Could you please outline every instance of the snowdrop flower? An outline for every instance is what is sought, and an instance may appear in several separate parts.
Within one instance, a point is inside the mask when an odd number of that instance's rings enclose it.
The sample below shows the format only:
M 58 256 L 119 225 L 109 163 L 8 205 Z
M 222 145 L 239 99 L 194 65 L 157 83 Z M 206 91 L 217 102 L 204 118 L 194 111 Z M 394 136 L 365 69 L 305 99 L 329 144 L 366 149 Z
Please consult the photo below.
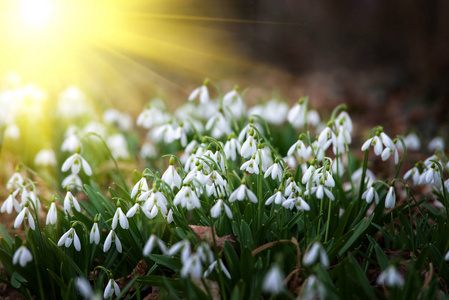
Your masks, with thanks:
M 244 183 L 243 183 L 230 195 L 229 200 L 229 202 L 233 202 L 237 200 L 242 201 L 246 198 L 248 198 L 251 202 L 256 203 L 258 203 L 258 200 L 254 193 L 249 189 L 248 189 Z
M 74 227 L 73 227 L 70 229 L 65 233 L 63 235 L 59 240 L 57 245 L 60 246 L 64 245 L 68 248 L 72 243 L 72 241 L 73 241 L 75 249 L 78 251 L 81 251 L 81 246 L 80 241 L 77 235 Z
M 92 171 L 90 166 L 86 160 L 78 153 L 76 153 L 71 156 L 67 158 L 65 162 L 63 164 L 61 169 L 63 173 L 64 172 L 68 171 L 70 168 L 72 174 L 78 174 L 82 166 L 85 173 L 85 174 L 89 176 L 92 175 Z
M 81 208 L 79 203 L 77 199 L 74 197 L 70 191 L 67 191 L 67 193 L 64 199 L 64 211 L 67 213 L 69 213 L 72 207 L 72 206 L 79 212 L 81 212 Z
M 172 155 L 169 162 L 169 166 L 162 176 L 162 180 L 168 184 L 172 189 L 176 186 L 179 189 L 181 186 L 181 178 L 174 167 L 174 158 Z
M 181 261 L 186 261 L 191 254 L 191 245 L 189 241 L 185 239 L 174 244 L 166 251 L 165 255 L 169 256 L 170 257 L 176 255 L 180 250 L 181 252 Z
M 320 123 L 320 117 L 317 111 L 313 110 L 309 110 L 307 113 L 307 123 L 312 126 L 318 126 Z
M 207 174 L 206 167 L 207 169 L 206 164 L 201 163 L 197 162 L 197 166 L 193 169 L 186 175 L 184 179 L 184 183 L 188 183 L 193 182 L 194 185 L 198 188 L 202 190 L 203 185 L 211 185 L 210 176 L 205 174 L 206 172 Z
M 162 100 L 156 99 L 146 106 L 146 108 L 139 115 L 137 119 L 136 124 L 146 129 L 149 129 L 155 125 L 166 123 L 171 118 L 169 114 L 165 112 L 165 105 Z
M 191 210 L 194 208 L 200 208 L 201 206 L 199 199 L 195 192 L 189 187 L 191 186 L 183 186 L 179 192 L 176 195 L 173 201 L 174 206 L 175 205 L 181 205 L 181 207 L 185 207 L 189 210 Z
M 145 201 L 142 207 L 142 211 L 151 219 L 155 217 L 158 211 L 158 209 L 160 209 L 162 214 L 166 214 L 167 210 L 168 202 L 164 194 L 157 190 L 156 191 L 156 186 L 154 185 L 152 190 L 149 191 L 144 193 L 140 196 L 138 200 L 140 201 L 144 200 Z M 146 213 L 151 210 L 152 217 L 151 215 L 151 217 Z
M 390 148 L 391 149 L 395 148 L 395 144 L 394 143 L 388 135 L 387 135 L 383 132 L 380 133 L 380 137 L 382 141 L 382 142 L 385 146 L 386 147 Z
M 9 123 L 4 131 L 4 138 L 8 138 L 13 140 L 17 140 L 19 139 L 21 134 L 19 126 L 13 123 L 10 124 Z
M 127 142 L 125 138 L 122 134 L 116 134 L 110 136 L 106 139 L 106 143 L 111 151 L 112 155 L 115 159 L 128 159 L 130 155 L 129 156 L 128 146 Z
M 200 103 L 204 104 L 210 101 L 209 93 L 208 90 L 207 85 L 209 81 L 210 80 L 206 79 L 203 84 L 203 85 L 199 87 L 192 91 L 188 98 L 189 101 L 191 101 L 199 97 Z
M 404 280 L 402 276 L 396 269 L 394 266 L 389 266 L 388 268 L 383 271 L 382 271 L 377 280 L 377 284 L 381 285 L 385 285 L 389 287 L 402 287 L 404 283 Z
M 112 241 L 113 243 L 114 241 L 117 251 L 120 253 L 122 253 L 122 246 L 120 241 L 114 230 L 112 229 L 109 233 L 105 240 L 104 245 L 103 251 L 106 252 L 111 248 Z
M 421 143 L 419 137 L 414 133 L 409 133 L 404 139 L 404 143 L 406 146 L 408 150 L 417 151 L 420 149 L 421 145 Z M 401 145 L 401 143 L 397 144 L 400 145 Z
M 218 186 L 226 187 L 227 185 L 227 183 L 220 174 L 220 173 L 215 170 L 211 173 L 210 177 L 214 184 Z
M 53 150 L 52 150 L 45 149 L 38 152 L 35 157 L 34 164 L 37 166 L 43 166 L 41 167 L 50 166 L 55 166 L 57 162 L 56 163 L 56 158 L 55 154 Z
M 231 134 L 228 138 L 228 139 L 224 146 L 224 151 L 227 159 L 232 159 L 230 160 L 235 161 L 237 157 L 237 153 L 238 154 L 240 155 L 241 145 L 239 141 L 235 138 L 233 134 Z
M 292 210 L 294 206 L 297 210 L 306 211 L 310 211 L 310 207 L 307 202 L 303 200 L 303 198 L 298 195 L 295 193 L 296 194 L 291 194 L 282 204 L 282 206 L 291 210 Z
M 108 109 L 104 112 L 103 117 L 103 119 L 105 123 L 110 124 L 117 124 L 117 125 L 121 130 L 128 131 L 132 128 L 132 125 L 133 121 L 131 116 L 125 113 L 122 113 L 117 110 L 113 109 Z
M 263 281 L 262 286 L 262 290 L 265 292 L 273 294 L 277 294 L 281 291 L 282 291 L 284 285 L 283 283 L 284 277 L 278 265 L 273 265 L 270 269 L 266 274 Z
M 376 190 L 373 186 L 370 186 L 362 195 L 362 199 L 365 199 L 367 203 L 371 203 L 374 198 L 377 205 L 379 202 L 379 196 Z
M 313 179 L 313 176 L 316 170 L 315 166 L 312 164 L 311 164 L 304 173 L 301 181 L 303 185 L 304 184 L 307 184 L 312 177 Z
M 257 143 L 254 137 L 254 131 L 252 128 L 249 135 L 243 144 L 240 152 L 242 157 L 246 159 L 253 156 L 256 152 L 257 150 Z
M 17 228 L 22 224 L 25 217 L 28 219 L 28 223 L 31 229 L 34 230 L 35 228 L 34 218 L 33 217 L 28 207 L 28 203 L 26 203 L 20 212 L 17 216 L 14 223 L 14 228 Z
M 369 139 L 363 144 L 361 149 L 362 151 L 366 151 L 371 145 L 374 147 L 374 151 L 376 155 L 381 155 L 383 148 L 382 143 L 380 138 L 377 135 Z
M 101 298 L 100 296 L 95 294 L 89 281 L 83 277 L 79 277 L 75 279 L 75 284 L 76 286 L 78 291 L 83 298 L 89 300 L 100 300 Z
M 229 219 L 233 219 L 233 215 L 230 208 L 229 207 L 222 199 L 219 199 L 215 205 L 211 207 L 210 213 L 212 218 L 218 218 L 219 215 L 224 207 L 226 215 L 227 215 Z
M 47 225 L 50 224 L 55 225 L 57 221 L 57 210 L 56 205 L 54 201 L 53 200 L 48 211 L 46 219 L 46 223 Z
M 242 165 L 240 168 L 240 170 L 244 170 L 249 173 L 252 174 L 259 174 L 259 167 L 258 162 L 255 158 L 254 155 L 251 159 L 242 164 Z
M 443 164 L 440 158 L 440 157 L 435 154 L 433 154 L 433 155 L 427 158 L 424 162 L 425 167 L 429 168 L 430 167 L 435 163 L 435 161 L 441 164 Z
M 414 184 L 416 185 L 420 183 L 420 174 L 419 170 L 416 165 L 415 167 L 414 167 L 406 172 L 404 176 L 404 180 L 406 180 L 411 177 L 413 181 Z
M 291 125 L 295 128 L 299 128 L 303 126 L 305 122 L 306 116 L 307 106 L 305 102 L 306 102 L 306 98 L 302 98 L 290 109 L 287 115 L 287 119 Z
M 238 92 L 238 87 L 236 86 L 233 90 L 225 94 L 223 98 L 223 107 L 226 108 L 224 112 L 227 116 L 230 113 L 228 112 L 232 113 L 232 116 L 237 119 L 241 119 L 244 114 L 246 109 L 242 99 Z
M 270 148 L 266 145 L 262 147 L 260 144 L 255 155 L 255 162 L 256 160 L 258 167 L 260 162 L 261 172 L 266 172 L 268 168 L 268 166 L 273 164 L 273 161 Z
M 120 289 L 118 285 L 114 280 L 112 277 L 108 282 L 108 283 L 104 291 L 104 298 L 106 299 L 110 297 L 114 294 L 117 296 L 120 294 Z
M 144 158 L 150 158 L 148 159 L 156 158 L 157 154 L 156 148 L 155 147 L 152 143 L 148 142 L 145 142 L 142 146 L 140 151 L 140 155 Z
M 227 277 L 230 279 L 231 279 L 231 275 L 226 267 L 223 262 L 222 259 L 218 259 L 218 263 L 217 264 L 217 260 L 213 261 L 203 275 L 205 277 L 209 276 L 209 274 L 215 269 L 217 269 L 219 263 L 221 270 L 225 275 Z
M 307 279 L 301 292 L 300 297 L 299 299 L 304 300 L 325 299 L 326 299 L 326 290 L 325 286 L 321 283 L 317 277 L 318 276 L 311 274 Z
M 306 146 L 302 140 L 302 137 L 300 137 L 300 139 L 290 147 L 288 151 L 287 156 L 291 156 L 295 153 L 300 157 L 304 159 L 307 159 L 312 153 L 312 149 L 310 146 Z
M 360 168 L 353 172 L 351 178 L 354 184 L 354 189 L 358 190 L 361 183 L 361 178 L 363 170 L 364 169 Z M 374 174 L 371 170 L 367 169 L 366 170 L 365 177 L 365 181 L 366 187 L 370 187 L 376 179 L 375 175 Z
M 285 182 L 285 186 L 284 195 L 286 197 L 288 197 L 294 193 L 301 193 L 301 189 L 297 184 L 293 177 L 289 177 Z
M 91 230 L 90 233 L 90 244 L 94 243 L 98 245 L 100 241 L 100 231 L 98 226 L 98 222 L 95 220 Z
M 144 256 L 148 256 L 152 251 L 156 245 L 158 245 L 162 253 L 167 253 L 167 249 L 163 241 L 156 236 L 157 235 L 152 234 L 146 243 L 143 249 L 143 254 Z
M 151 136 L 157 141 L 164 142 L 167 144 L 169 144 L 181 138 L 182 132 L 183 131 L 178 130 L 177 124 L 176 124 L 171 120 L 167 123 L 158 125 L 158 126 L 154 128 L 151 132 Z
M 378 156 L 382 155 L 383 151 L 383 145 L 388 148 L 391 149 L 396 149 L 395 145 L 389 136 L 384 133 L 383 131 L 379 133 L 379 129 L 378 131 L 374 137 L 367 140 L 362 146 L 361 150 L 364 151 L 368 149 L 371 144 L 374 148 L 374 153 Z
M 224 159 L 223 155 L 220 151 L 216 151 L 215 153 L 209 150 L 204 153 L 203 158 L 206 159 L 207 164 L 204 164 L 205 169 L 209 172 L 211 172 L 216 166 L 218 171 L 225 172 Z
M 70 188 L 71 186 L 76 188 L 80 188 L 78 187 L 82 186 L 82 182 L 78 174 L 71 174 L 64 178 L 62 182 L 62 187 L 65 188 Z
M 189 274 L 192 278 L 196 279 L 200 279 L 201 278 L 203 274 L 202 269 L 201 259 L 198 254 L 199 253 L 193 253 L 185 260 L 187 261 L 183 261 L 183 266 L 181 270 L 181 276 L 186 278 Z
M 174 210 L 170 209 L 167 214 L 166 217 L 167 223 L 169 224 L 173 222 L 173 211 Z
M 30 252 L 27 247 L 23 245 L 19 247 L 15 252 L 12 259 L 12 263 L 15 265 L 19 263 L 21 265 L 20 266 L 24 267 L 28 264 L 27 263 L 32 261 L 33 259 L 32 253 Z
M 441 182 L 440 175 L 437 169 L 438 168 L 436 164 L 432 164 L 429 168 L 420 175 L 420 184 L 426 184 L 435 186 L 438 188 L 442 187 L 441 186 Z
M 13 208 L 18 212 L 20 211 L 20 205 L 16 199 L 17 198 L 15 198 L 19 191 L 20 190 L 14 190 L 16 191 L 11 191 L 10 194 L 4 202 L 1 207 L 1 213 L 6 212 L 11 215 Z
M 332 163 L 332 171 L 334 174 L 338 174 L 338 176 L 342 176 L 345 170 L 343 162 L 340 155 L 334 159 Z
M 147 192 L 148 190 L 148 185 L 145 177 L 142 177 L 134 186 L 131 192 L 131 193 L 130 197 L 133 198 L 139 193 L 137 192 Z
M 389 190 L 385 199 L 385 208 L 392 208 L 394 207 L 396 202 L 396 198 L 395 191 L 393 186 L 390 186 Z
M 209 131 L 212 129 L 211 135 L 215 138 L 219 138 L 223 136 L 224 135 L 228 135 L 232 133 L 232 130 L 230 125 L 221 112 L 219 111 L 209 119 L 206 125 L 205 129 Z
M 286 200 L 281 191 L 277 191 L 276 193 L 269 197 L 265 203 L 265 205 L 268 205 L 274 202 L 276 204 L 281 204 Z
M 318 141 L 316 140 L 311 144 L 312 152 L 314 155 L 316 160 L 321 161 L 323 160 L 325 156 L 325 152 L 327 148 L 322 148 L 324 147 L 320 146 Z M 324 146 L 327 147 L 329 147 L 332 142 L 330 139 Z
M 306 190 L 304 194 L 306 195 L 313 194 L 315 193 L 318 200 L 319 199 L 323 199 L 325 195 L 330 199 L 335 201 L 335 197 L 332 193 L 327 187 L 322 184 L 318 184 L 317 186 L 311 188 L 311 190 Z
M 314 264 L 319 260 L 322 266 L 326 268 L 329 267 L 329 260 L 326 252 L 321 243 L 317 242 L 314 242 L 307 251 L 303 258 L 303 261 L 304 265 L 308 267 Z
M 137 202 L 127 211 L 126 216 L 128 218 L 132 218 L 136 213 L 142 209 L 141 204 L 140 205 L 139 201 L 135 201 Z
M 112 220 L 112 224 L 111 226 L 113 230 L 115 230 L 119 222 L 120 224 L 120 226 L 124 229 L 128 229 L 129 227 L 129 223 L 127 218 L 125 214 L 122 210 L 120 206 L 120 202 L 117 202 L 117 208 Z
M 394 161 L 396 165 L 398 164 L 399 160 L 399 156 L 398 151 L 396 147 L 396 146 L 393 148 L 391 148 L 387 147 L 383 150 L 381 155 L 382 161 L 386 161 L 391 155 L 392 154 L 394 153 Z
M 22 195 L 22 204 L 23 206 L 25 202 L 29 201 L 32 203 L 33 207 L 33 209 L 39 209 L 41 208 L 41 204 L 35 191 L 34 190 L 30 190 L 28 193 L 25 188 L 24 190 L 23 188 Z
M 318 140 L 318 146 L 325 151 L 326 151 L 328 147 L 332 144 L 336 147 L 337 147 L 337 139 L 335 134 L 330 127 L 326 127 L 319 135 Z
M 187 133 L 192 130 L 188 124 L 190 123 L 179 122 L 178 126 L 176 129 L 178 138 L 182 147 L 186 147 L 187 143 Z
M 92 133 L 96 134 L 100 136 L 105 140 L 106 138 L 106 129 L 105 125 L 99 122 L 95 121 L 91 121 L 83 128 L 82 133 L 84 135 Z
M 67 134 L 61 146 L 61 151 L 70 152 L 74 152 L 81 144 L 79 139 L 77 135 L 75 134 Z
M 6 186 L 8 190 L 15 189 L 21 189 L 24 187 L 25 183 L 25 182 L 21 174 L 16 171 L 8 181 Z
M 168 203 L 165 197 L 161 192 L 157 191 L 157 192 L 152 194 L 155 196 L 150 196 L 150 198 L 146 201 L 142 207 L 142 210 L 146 216 L 150 219 L 153 219 L 158 214 L 159 210 L 164 217 L 167 213 L 167 207 Z
M 344 127 L 339 127 L 336 135 L 336 139 L 333 141 L 337 142 L 333 145 L 333 153 L 336 155 L 341 154 L 346 152 L 346 144 L 348 144 L 349 145 L 352 141 L 350 134 Z
M 298 164 L 297 163 L 296 159 L 294 158 L 296 157 L 291 156 L 287 156 L 282 159 L 285 161 L 286 165 L 293 169 L 296 169 Z
M 440 137 L 435 137 L 429 142 L 428 146 L 428 150 L 431 151 L 435 151 L 440 150 L 440 151 L 444 150 L 445 145 L 444 140 Z
M 350 133 L 353 131 L 353 124 L 351 119 L 349 115 L 346 111 L 342 111 L 338 116 L 335 121 L 336 126 L 339 128 L 343 128 Z M 350 143 L 350 141 L 346 141 L 348 142 L 349 145 Z

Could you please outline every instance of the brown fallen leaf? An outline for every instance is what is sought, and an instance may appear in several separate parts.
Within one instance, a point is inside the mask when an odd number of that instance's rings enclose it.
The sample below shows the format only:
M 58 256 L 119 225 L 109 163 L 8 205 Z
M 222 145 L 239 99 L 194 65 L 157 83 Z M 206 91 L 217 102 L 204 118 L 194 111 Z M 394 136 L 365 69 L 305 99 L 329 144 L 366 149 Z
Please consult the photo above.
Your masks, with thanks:
M 209 295 L 211 296 L 213 300 L 220 300 L 221 298 L 220 289 L 218 283 L 216 282 L 205 278 L 204 281 L 206 283 L 211 294 Z M 203 292 L 207 294 L 208 292 L 207 288 L 204 286 L 203 281 L 202 281 L 198 279 L 192 279 L 193 283 L 197 285 Z
M 211 228 L 211 227 L 206 226 L 188 225 L 191 229 L 200 239 L 205 241 L 208 242 L 211 247 L 215 246 L 214 245 L 214 239 L 215 236 L 215 241 L 217 248 L 218 251 L 221 251 L 223 249 L 225 241 L 227 241 L 232 245 L 234 245 L 236 241 L 237 236 L 233 235 L 227 235 L 220 237 L 216 235 L 215 230 L 215 225 Z M 212 235 L 212 228 L 213 228 L 214 233 L 214 237 Z
M 152 292 L 142 299 L 145 300 L 155 300 L 159 299 L 159 287 L 154 287 L 153 285 L 152 290 Z
M 134 270 L 136 276 L 143 276 L 146 274 L 147 266 L 147 265 L 144 259 L 143 259 L 139 261 Z M 126 277 L 122 277 L 116 280 L 117 284 L 119 285 L 120 289 L 123 289 L 129 282 L 134 276 L 134 272 L 132 272 L 125 278 Z M 136 289 L 135 288 L 133 285 L 128 292 L 132 292 Z

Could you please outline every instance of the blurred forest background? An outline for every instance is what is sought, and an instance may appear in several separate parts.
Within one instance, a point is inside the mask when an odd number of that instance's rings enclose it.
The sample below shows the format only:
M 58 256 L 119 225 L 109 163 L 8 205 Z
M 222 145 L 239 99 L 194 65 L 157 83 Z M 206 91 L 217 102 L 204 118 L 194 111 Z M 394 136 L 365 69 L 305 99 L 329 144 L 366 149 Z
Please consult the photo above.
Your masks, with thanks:
M 57 38 L 46 45 L 38 39 L 31 45 L 25 44 L 30 51 L 24 53 L 28 69 L 34 72 L 34 79 L 39 80 L 52 72 L 47 66 L 56 63 L 46 47 L 58 48 L 62 42 L 67 43 L 63 51 L 54 52 L 61 56 L 59 66 L 62 72 L 53 76 L 58 80 L 67 77 L 66 82 L 58 83 L 55 93 L 73 82 L 93 98 L 137 115 L 151 97 L 161 95 L 174 107 L 207 77 L 212 78 L 226 92 L 236 84 L 249 89 L 246 98 L 249 102 L 266 101 L 272 96 L 281 97 L 293 102 L 305 95 L 310 95 L 312 108 L 329 110 L 341 103 L 347 103 L 353 116 L 369 126 L 383 124 L 393 134 L 405 133 L 411 127 L 430 136 L 444 133 L 447 128 L 449 91 L 449 2 L 440 0 L 356 0 L 321 1 L 301 0 L 131 0 L 127 1 L 102 1 L 107 9 L 112 3 L 121 3 L 119 10 L 123 23 L 115 29 L 113 23 L 106 25 L 111 28 L 92 30 L 101 25 L 102 16 L 90 14 L 72 22 L 69 33 L 59 31 Z M 7 71 L 24 59 L 10 60 L 7 55 L 1 60 L 0 71 Z M 16 54 L 9 40 L 0 38 L 0 47 Z M 47 56 L 37 68 L 32 65 L 38 60 L 35 47 Z M 64 71 L 75 67 L 83 70 L 75 76 Z M 73 48 L 77 61 L 63 54 Z M 12 29 L 0 22 L 4 34 Z
M 274 89 L 290 101 L 295 101 L 304 94 L 310 95 L 312 107 L 332 109 L 337 104 L 345 102 L 360 121 L 371 125 L 382 124 L 397 133 L 405 133 L 410 126 L 428 135 L 442 134 L 447 127 L 449 109 L 449 2 L 434 0 L 429 1 L 415 0 L 411 1 L 361 0 L 318 1 L 304 0 L 218 0 L 214 1 L 192 0 L 172 0 L 158 8 L 158 13 L 174 16 L 183 16 L 188 18 L 174 18 L 180 26 L 191 26 L 210 30 L 200 32 L 200 39 L 207 44 L 223 49 L 232 49 L 232 61 L 222 60 L 222 64 L 208 65 L 209 74 L 175 71 L 164 64 L 150 63 L 155 72 L 176 82 L 183 73 L 183 79 L 194 88 L 206 76 L 210 76 L 230 89 L 235 84 L 251 88 L 249 93 L 255 101 L 267 99 Z M 154 6 L 143 8 L 154 12 Z

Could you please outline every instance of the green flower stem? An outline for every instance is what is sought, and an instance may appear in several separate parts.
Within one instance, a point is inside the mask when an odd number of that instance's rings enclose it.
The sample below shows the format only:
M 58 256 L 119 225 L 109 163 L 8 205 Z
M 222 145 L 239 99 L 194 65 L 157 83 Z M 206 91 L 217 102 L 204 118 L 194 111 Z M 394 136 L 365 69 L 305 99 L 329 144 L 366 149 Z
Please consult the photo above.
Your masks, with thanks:
M 121 181 L 123 185 L 123 187 L 129 190 L 128 184 L 126 182 L 116 160 L 113 156 L 108 146 L 102 137 L 98 134 L 93 132 L 89 132 L 84 136 L 82 138 L 89 135 L 95 136 L 101 140 L 104 146 L 113 162 L 118 173 Z
M 321 225 L 322 219 L 321 215 L 322 217 L 323 211 L 323 206 L 324 196 L 320 201 L 320 210 L 319 215 L 318 226 L 317 235 L 320 235 Z
M 360 202 L 365 186 L 365 180 L 367 167 L 368 161 L 369 150 L 368 148 L 365 152 L 363 164 L 362 169 L 362 175 L 361 177 L 359 190 L 358 197 L 358 202 Z
M 260 229 L 262 221 L 263 212 L 263 208 L 262 189 L 262 176 L 263 178 L 262 171 L 262 163 L 260 158 L 259 165 L 259 173 L 257 179 L 257 187 L 258 207 L 258 225 L 257 229 Z
M 332 204 L 332 200 L 330 199 L 328 199 L 329 205 L 328 209 L 328 213 L 326 229 L 324 244 L 325 243 L 327 242 L 328 234 L 330 223 L 331 214 Z

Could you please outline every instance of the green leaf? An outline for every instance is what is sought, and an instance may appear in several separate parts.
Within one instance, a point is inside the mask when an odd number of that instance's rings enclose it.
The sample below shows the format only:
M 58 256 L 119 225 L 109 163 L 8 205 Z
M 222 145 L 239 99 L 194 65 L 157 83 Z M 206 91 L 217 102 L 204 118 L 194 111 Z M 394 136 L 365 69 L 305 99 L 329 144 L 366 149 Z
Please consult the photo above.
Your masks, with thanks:
M 375 215 L 374 212 L 368 220 L 364 219 L 361 220 L 355 227 L 352 231 L 354 232 L 353 234 L 345 244 L 340 250 L 338 254 L 341 258 L 346 252 L 359 238 L 367 229 L 370 225 Z
M 371 242 L 374 246 L 374 248 L 379 265 L 382 270 L 385 270 L 389 265 L 389 260 L 387 256 L 383 250 L 381 248 L 377 242 L 375 242 L 373 238 L 369 237 L 369 238 Z
M 14 240 L 11 236 L 6 230 L 2 224 L 0 224 L 0 233 L 2 237 L 2 241 L 3 240 L 11 247 L 12 243 L 13 245 Z
M 240 241 L 243 248 L 245 247 L 249 247 L 250 249 L 254 249 L 253 235 L 250 227 L 243 219 L 240 226 L 241 237 L 240 235 Z
M 22 283 L 26 283 L 27 281 L 24 277 L 17 272 L 13 272 L 10 280 L 11 284 L 14 288 L 18 289 L 20 288 Z
M 174 271 L 176 271 L 180 270 L 182 266 L 181 265 L 178 260 L 173 257 L 169 257 L 164 255 L 158 254 L 151 254 L 150 253 L 149 258 L 160 265 L 162 265 Z

